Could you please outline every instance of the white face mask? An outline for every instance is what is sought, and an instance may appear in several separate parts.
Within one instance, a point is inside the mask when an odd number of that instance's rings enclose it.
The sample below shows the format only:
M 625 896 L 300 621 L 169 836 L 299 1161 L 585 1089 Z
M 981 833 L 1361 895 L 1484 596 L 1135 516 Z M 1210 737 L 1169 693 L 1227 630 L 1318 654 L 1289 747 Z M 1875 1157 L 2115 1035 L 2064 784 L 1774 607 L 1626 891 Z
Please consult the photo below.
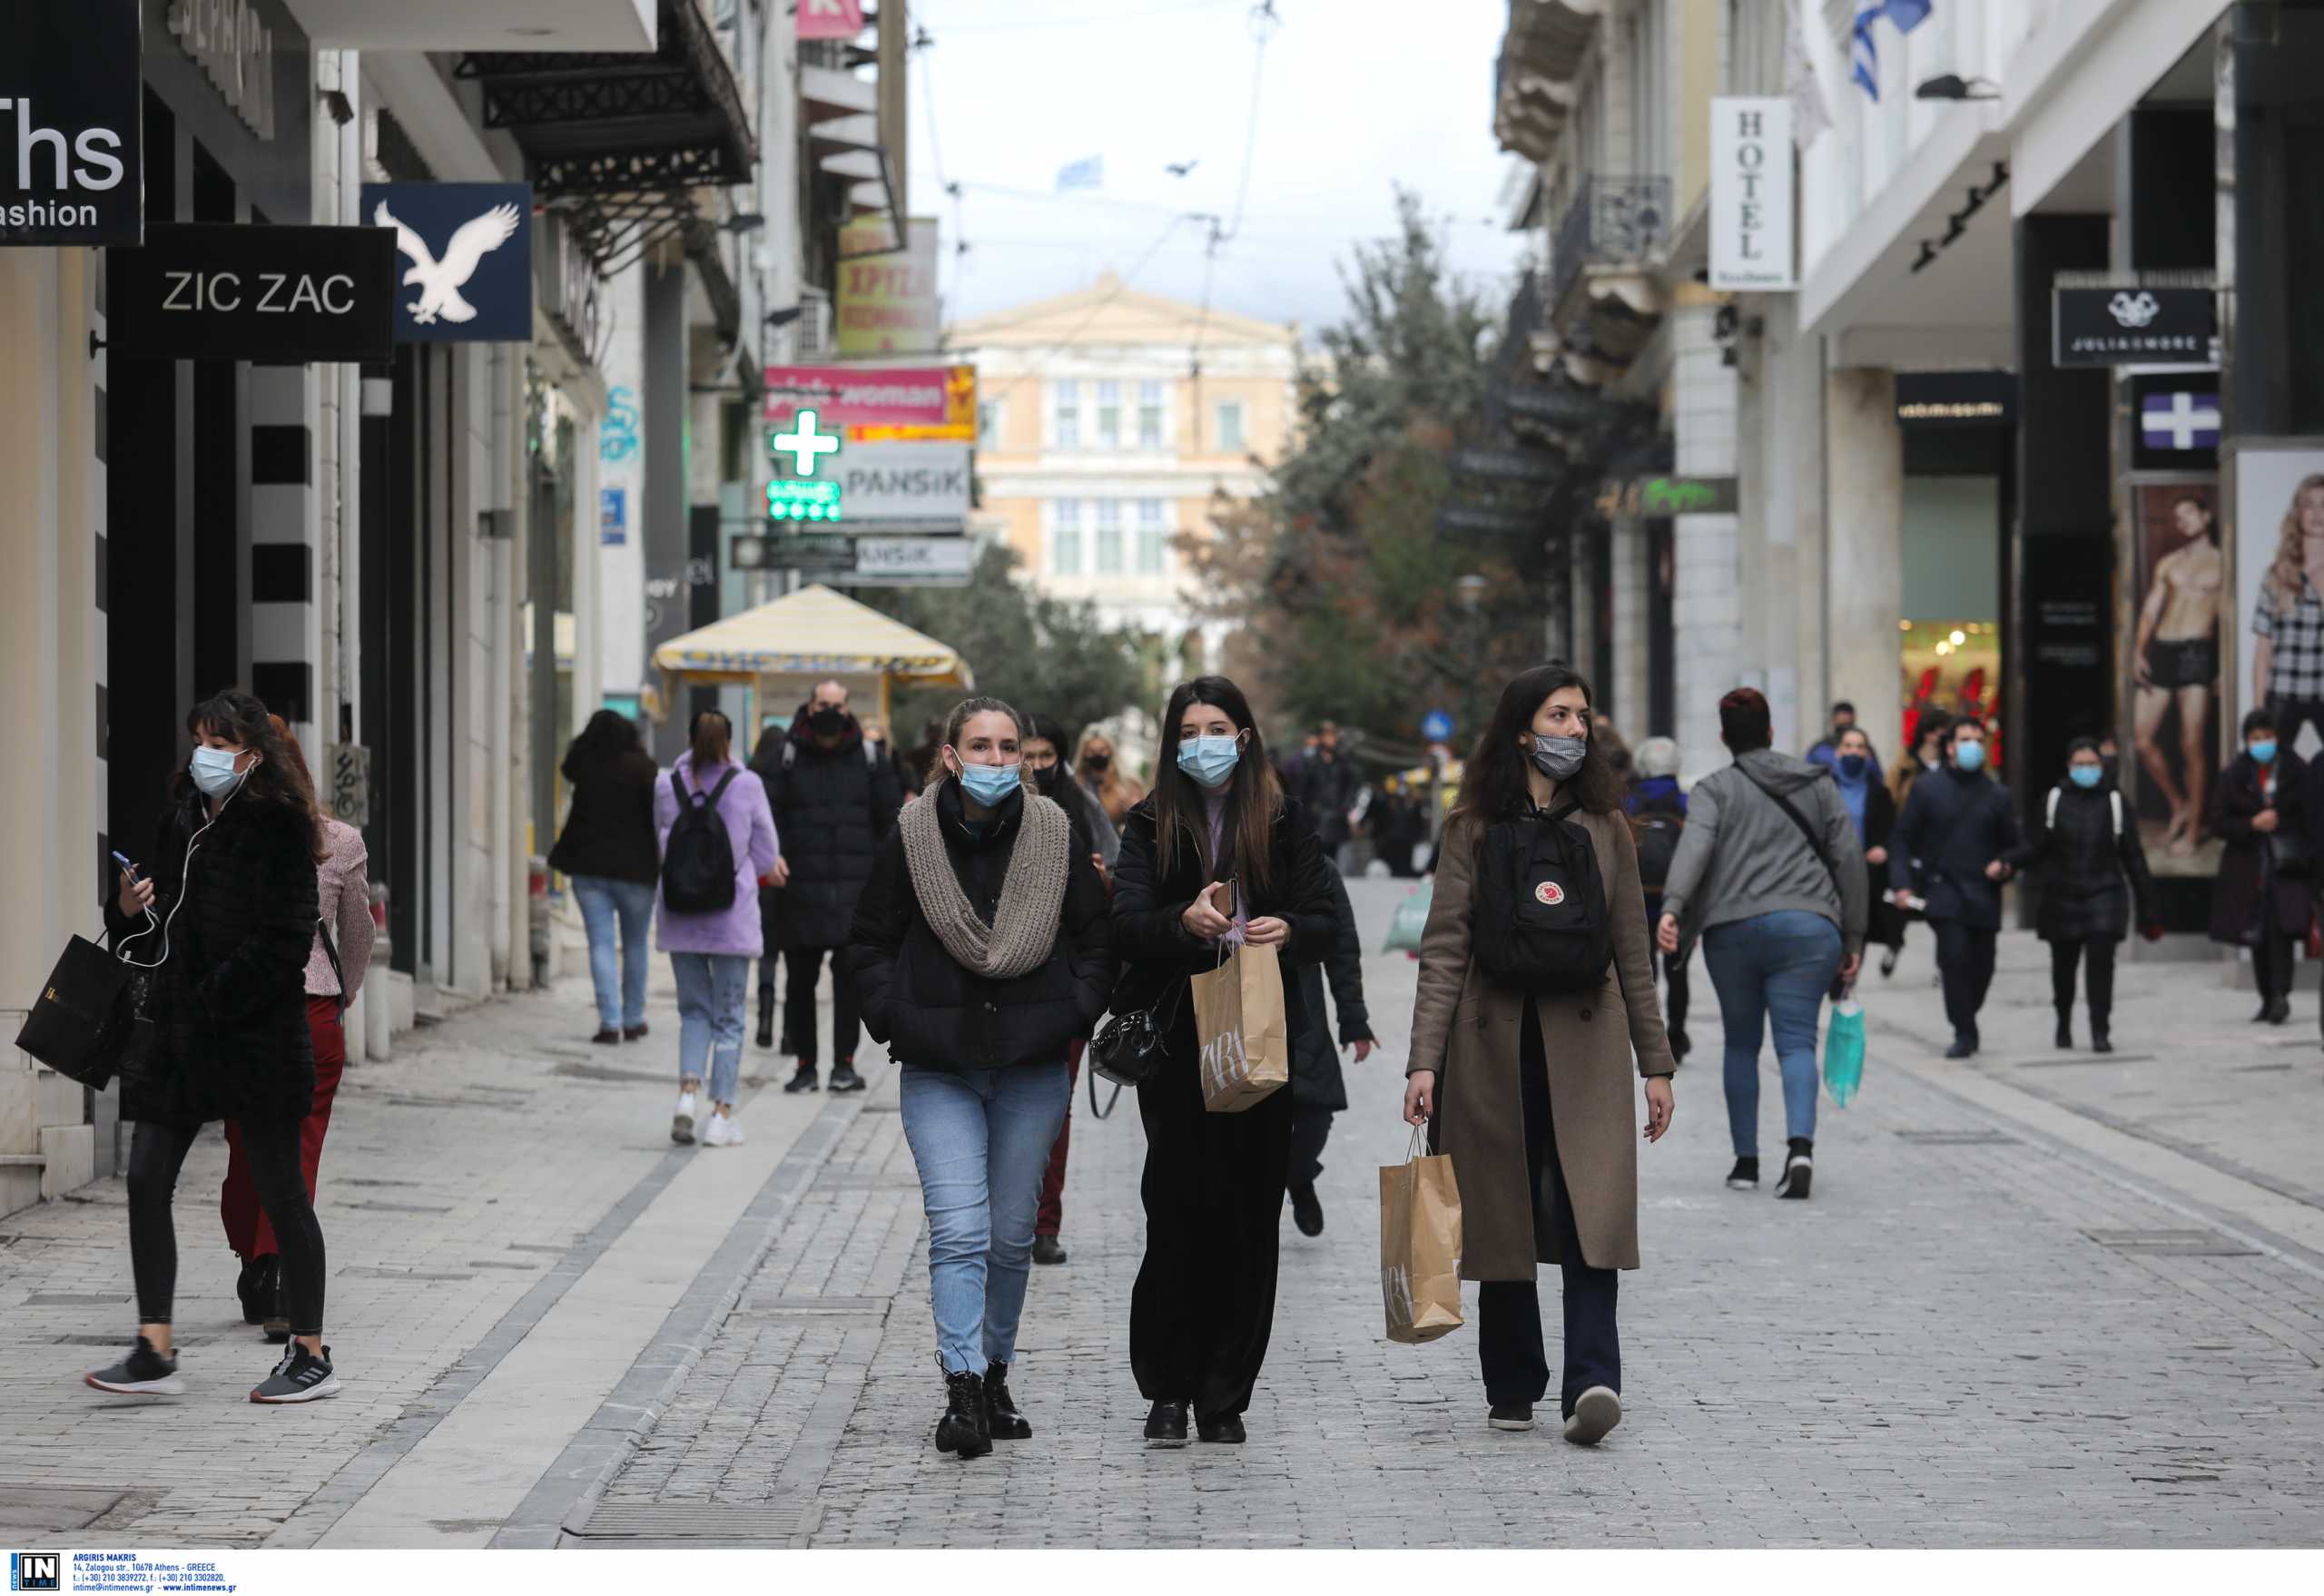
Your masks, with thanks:
M 235 768 L 241 751 L 203 746 L 193 749 L 190 764 L 190 773 L 198 789 L 206 796 L 218 797 L 232 789 L 244 773 L 238 773 Z

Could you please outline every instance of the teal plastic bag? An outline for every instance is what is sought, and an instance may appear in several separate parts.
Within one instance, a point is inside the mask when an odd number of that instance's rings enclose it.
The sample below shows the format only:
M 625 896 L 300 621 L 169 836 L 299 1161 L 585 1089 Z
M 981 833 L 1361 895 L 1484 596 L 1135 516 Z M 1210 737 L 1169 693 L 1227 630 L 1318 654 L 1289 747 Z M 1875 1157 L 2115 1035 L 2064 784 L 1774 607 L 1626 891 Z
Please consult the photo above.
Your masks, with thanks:
M 1403 951 L 1417 954 L 1420 950 L 1433 897 L 1433 882 L 1424 883 L 1397 906 L 1384 949 L 1385 952 Z
M 1834 1005 L 1824 1044 L 1824 1082 L 1835 1103 L 1845 1108 L 1857 1092 L 1861 1082 L 1866 1049 L 1866 1030 L 1862 1005 L 1851 997 Z

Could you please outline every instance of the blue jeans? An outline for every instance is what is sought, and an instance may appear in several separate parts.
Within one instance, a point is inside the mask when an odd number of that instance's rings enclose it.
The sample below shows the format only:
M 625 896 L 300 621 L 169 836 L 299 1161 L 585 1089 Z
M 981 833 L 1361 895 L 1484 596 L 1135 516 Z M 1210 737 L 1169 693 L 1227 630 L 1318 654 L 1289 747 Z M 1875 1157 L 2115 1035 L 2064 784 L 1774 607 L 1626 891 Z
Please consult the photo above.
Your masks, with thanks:
M 1048 1064 L 953 1072 L 906 1065 L 900 1075 L 902 1125 L 917 1164 L 930 1231 L 929 1253 L 934 1318 L 940 1354 L 947 1373 L 983 1372 L 988 1364 L 1012 1362 L 1029 1270 L 1039 1194 L 1052 1145 L 1065 1118 L 1071 1088 L 1067 1064 Z
M 586 927 L 591 970 L 601 1029 L 637 1028 L 644 1020 L 651 922 L 656 897 L 655 884 L 576 875 L 570 882 Z
M 1710 974 L 1720 1005 L 1725 1043 L 1724 1088 L 1736 1156 L 1758 1156 L 1758 1058 L 1766 1021 L 1771 1020 L 1783 1086 L 1787 1137 L 1807 1138 L 1814 1137 L 1818 1084 L 1817 1049 L 1821 1003 L 1837 971 L 1841 957 L 1840 931 L 1830 921 L 1810 911 L 1783 911 L 1710 928 L 1701 937 Z
M 705 1059 L 709 1063 L 709 1095 L 713 1103 L 734 1103 L 743 1040 L 751 956 L 745 954 L 670 953 L 676 981 L 680 1018 L 679 1048 L 681 1079 L 703 1079 Z

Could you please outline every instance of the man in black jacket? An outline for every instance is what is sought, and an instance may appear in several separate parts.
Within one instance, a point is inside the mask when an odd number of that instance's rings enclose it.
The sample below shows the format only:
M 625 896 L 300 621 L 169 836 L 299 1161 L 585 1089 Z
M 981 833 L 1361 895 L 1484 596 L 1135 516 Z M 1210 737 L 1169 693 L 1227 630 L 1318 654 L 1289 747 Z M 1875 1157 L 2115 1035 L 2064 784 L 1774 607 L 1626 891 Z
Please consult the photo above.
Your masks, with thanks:
M 2007 789 L 1984 772 L 1984 729 L 1977 719 L 1964 716 L 1950 728 L 1945 765 L 1914 783 L 1889 848 L 1891 901 L 1905 908 L 1914 893 L 1914 866 L 1921 870 L 1926 917 L 1935 930 L 1945 1007 L 1955 1038 L 1945 1057 L 1965 1059 L 1979 1050 L 1978 1015 L 1993 979 L 1998 931 L 2002 923 L 2001 886 L 2013 872 L 2006 860 L 2023 845 L 2014 802 Z
M 1345 758 L 1339 747 L 1339 728 L 1328 720 L 1319 726 L 1315 745 L 1301 755 L 1291 773 L 1290 790 L 1312 813 L 1326 861 L 1338 870 L 1338 851 L 1350 838 L 1348 815 L 1362 783 L 1355 766 Z
M 1330 876 L 1340 929 L 1338 941 L 1324 964 L 1301 963 L 1295 970 L 1305 1004 L 1315 1020 L 1293 1051 L 1290 1089 L 1294 1103 L 1287 1189 L 1295 1222 L 1302 1234 L 1312 1237 L 1323 1233 L 1324 1215 L 1315 1186 L 1334 1115 L 1349 1107 L 1344 1080 L 1330 1032 L 1324 1029 L 1324 988 L 1327 975 L 1337 1021 L 1339 1048 L 1353 1049 L 1355 1062 L 1363 1063 L 1375 1045 L 1363 989 L 1361 944 L 1344 882 L 1335 870 Z
M 863 887 L 902 803 L 894 764 L 867 739 L 847 706 L 848 689 L 836 680 L 820 684 L 786 734 L 769 733 L 761 742 L 751 764 L 765 784 L 789 877 L 773 899 L 773 938 L 761 964 L 758 1046 L 773 1045 L 773 950 L 779 944 L 789 973 L 783 1028 L 798 1064 L 787 1093 L 818 1089 L 818 1040 L 815 994 L 825 954 L 833 954 L 832 1091 L 859 1091 L 864 1084 L 852 1063 L 861 1030 L 853 990 L 838 951 L 844 948 Z

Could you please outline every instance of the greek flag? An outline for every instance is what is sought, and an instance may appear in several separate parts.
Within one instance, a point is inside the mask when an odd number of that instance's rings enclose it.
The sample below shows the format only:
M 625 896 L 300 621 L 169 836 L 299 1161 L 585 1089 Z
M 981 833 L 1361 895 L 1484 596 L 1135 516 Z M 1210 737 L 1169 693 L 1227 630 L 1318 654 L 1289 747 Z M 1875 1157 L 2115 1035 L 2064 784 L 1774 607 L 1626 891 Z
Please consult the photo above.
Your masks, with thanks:
M 1066 165 L 1058 172 L 1055 185 L 1056 191 L 1061 192 L 1081 190 L 1097 190 L 1103 186 L 1103 155 L 1093 155 Z
M 1857 0 L 1852 36 L 1850 75 L 1874 103 L 1879 100 L 1877 58 L 1874 33 L 1874 24 L 1885 15 L 1901 34 L 1909 33 L 1927 18 L 1935 0 Z
M 2181 450 L 2218 448 L 2222 419 L 2217 392 L 2178 391 L 2145 394 L 2142 406 L 2142 434 L 2147 447 Z

